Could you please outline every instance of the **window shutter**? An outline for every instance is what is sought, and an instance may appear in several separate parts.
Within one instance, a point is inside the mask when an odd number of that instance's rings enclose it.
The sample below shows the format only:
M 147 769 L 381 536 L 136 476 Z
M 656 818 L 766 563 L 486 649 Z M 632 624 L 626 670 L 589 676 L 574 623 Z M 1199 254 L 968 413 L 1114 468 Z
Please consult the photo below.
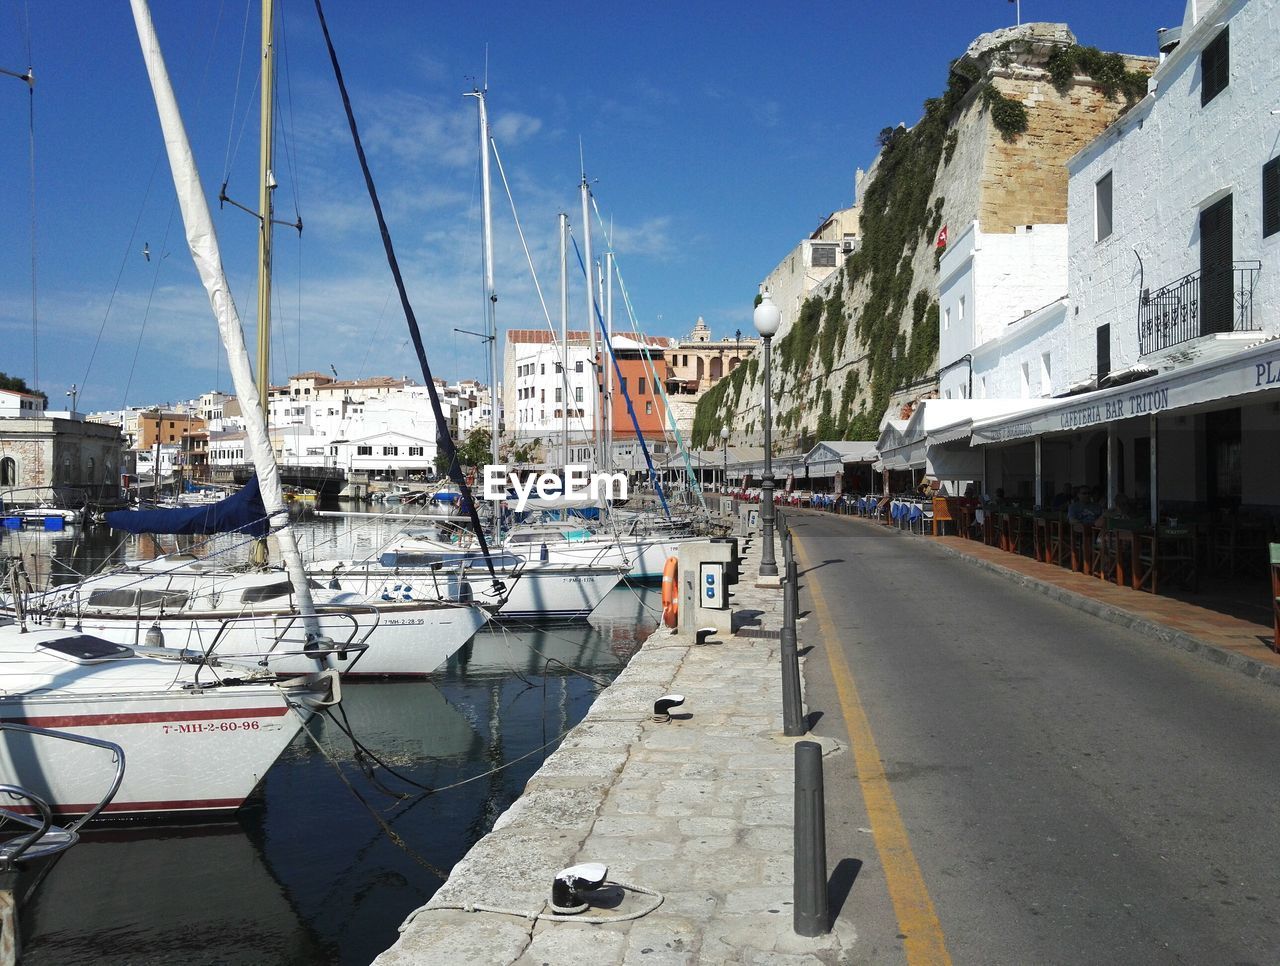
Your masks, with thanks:
M 1229 85 L 1229 27 L 1225 27 L 1205 48 L 1201 57 L 1201 80 L 1202 106 L 1207 104 Z
M 1097 379 L 1099 383 L 1110 374 L 1110 323 L 1098 326 L 1096 333 Z
M 1200 291 L 1200 334 L 1232 331 L 1234 317 L 1232 262 L 1233 257 L 1232 234 L 1232 196 L 1228 196 L 1202 211 L 1200 217 L 1200 256 L 1201 268 Z
M 1263 167 L 1263 204 L 1262 209 L 1263 237 L 1267 237 L 1280 231 L 1280 157 L 1276 157 L 1267 162 Z

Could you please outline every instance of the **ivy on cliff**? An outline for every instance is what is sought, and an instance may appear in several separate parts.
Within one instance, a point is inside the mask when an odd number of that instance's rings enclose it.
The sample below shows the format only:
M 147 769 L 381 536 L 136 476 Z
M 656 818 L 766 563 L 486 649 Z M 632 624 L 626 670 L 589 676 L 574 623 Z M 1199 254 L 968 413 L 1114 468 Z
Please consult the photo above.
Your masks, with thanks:
M 1057 47 L 1049 54 L 1046 66 L 1055 87 L 1060 94 L 1066 94 L 1077 74 L 1087 76 L 1109 100 L 1114 100 L 1117 94 L 1123 95 L 1127 103 L 1132 103 L 1146 95 L 1148 78 L 1142 71 L 1128 71 L 1123 58 L 1119 53 L 1105 53 L 1095 47 L 1075 45 Z

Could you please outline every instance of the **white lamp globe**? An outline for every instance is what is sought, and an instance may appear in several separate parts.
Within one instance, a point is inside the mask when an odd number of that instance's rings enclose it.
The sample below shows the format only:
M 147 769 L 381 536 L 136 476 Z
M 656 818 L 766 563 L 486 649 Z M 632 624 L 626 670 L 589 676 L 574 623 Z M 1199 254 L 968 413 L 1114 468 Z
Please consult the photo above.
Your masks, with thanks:
M 780 325 L 781 316 L 780 311 L 772 301 L 770 292 L 766 291 L 762 296 L 762 301 L 754 308 L 753 319 L 754 327 L 762 337 L 769 338 L 776 334 Z
M 730 432 L 727 427 L 723 427 L 720 432 L 720 437 L 723 441 L 727 441 L 730 436 Z

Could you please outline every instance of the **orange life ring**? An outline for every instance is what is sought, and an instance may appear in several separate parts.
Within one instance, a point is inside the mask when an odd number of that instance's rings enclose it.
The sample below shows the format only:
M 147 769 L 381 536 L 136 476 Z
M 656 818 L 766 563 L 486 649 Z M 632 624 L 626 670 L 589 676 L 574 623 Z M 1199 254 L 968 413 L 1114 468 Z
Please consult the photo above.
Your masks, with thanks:
M 668 557 L 664 566 L 662 581 L 663 622 L 667 627 L 676 628 L 678 621 L 678 557 Z

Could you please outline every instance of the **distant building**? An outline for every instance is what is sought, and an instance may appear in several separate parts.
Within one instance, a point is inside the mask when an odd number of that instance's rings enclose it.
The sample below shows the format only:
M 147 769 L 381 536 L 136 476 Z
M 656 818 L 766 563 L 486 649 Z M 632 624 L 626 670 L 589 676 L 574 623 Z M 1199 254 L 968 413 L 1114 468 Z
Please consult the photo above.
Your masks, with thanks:
M 858 246 L 860 206 L 856 200 L 854 206 L 836 211 L 825 217 L 811 235 L 800 242 L 763 280 L 762 289 L 770 292 L 774 303 L 780 310 L 781 316 L 778 338 L 784 336 L 798 317 L 804 301 L 833 276 Z M 860 189 L 863 173 L 859 169 L 855 189 Z
M 9 505 L 31 505 L 50 500 L 63 502 L 70 506 L 115 499 L 119 493 L 123 441 L 118 427 L 84 420 L 79 415 L 46 412 L 41 397 L 0 389 L 0 500 Z

